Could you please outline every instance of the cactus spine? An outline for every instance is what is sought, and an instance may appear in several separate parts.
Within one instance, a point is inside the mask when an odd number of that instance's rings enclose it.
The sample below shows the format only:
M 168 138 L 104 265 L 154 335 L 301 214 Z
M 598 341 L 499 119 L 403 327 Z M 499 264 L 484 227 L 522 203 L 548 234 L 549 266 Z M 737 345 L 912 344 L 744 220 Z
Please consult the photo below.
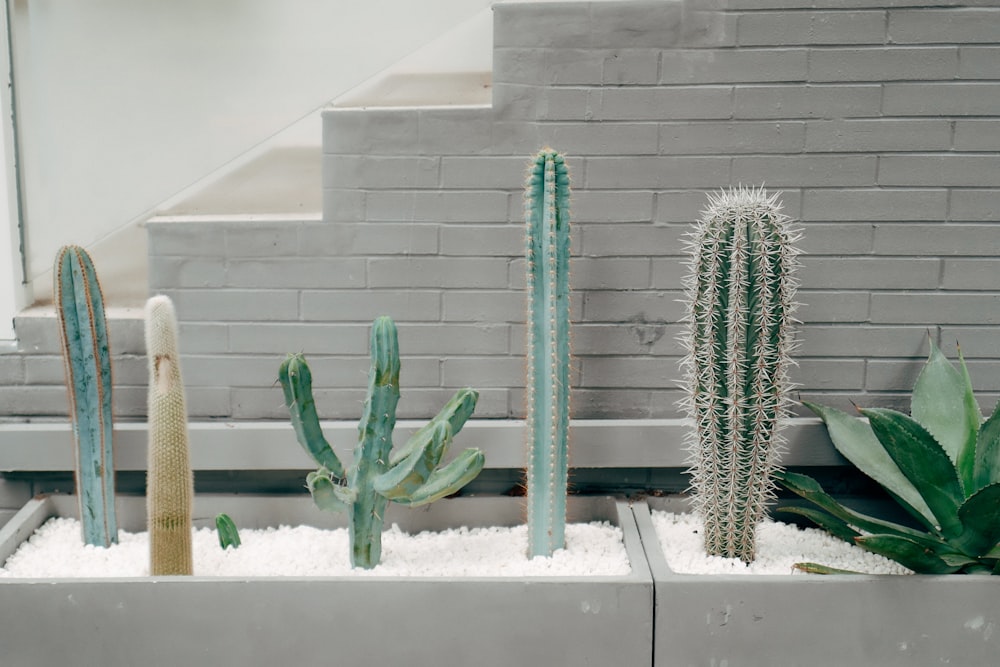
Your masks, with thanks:
M 84 249 L 78 246 L 63 246 L 58 253 L 54 267 L 54 301 L 58 318 L 70 410 L 76 444 L 76 481 L 84 543 L 106 547 L 118 541 L 115 507 L 114 480 L 111 358 L 102 292 L 92 260 Z
M 189 575 L 193 573 L 191 534 L 192 505 L 194 492 L 188 445 L 187 417 L 177 341 L 177 324 L 173 304 L 167 296 L 154 296 L 147 301 L 145 312 L 145 340 L 149 366 L 147 517 L 150 536 L 150 574 L 155 575 Z
M 528 447 L 527 479 L 529 556 L 548 556 L 565 545 L 566 498 L 568 473 L 569 379 L 569 256 L 570 252 L 569 175 L 563 157 L 547 147 L 536 156 L 530 166 L 525 195 L 527 299 L 529 315 L 527 342 L 527 415 Z
M 279 378 L 298 442 L 321 467 L 307 477 L 307 485 L 317 506 L 328 511 L 348 511 L 352 567 L 372 568 L 379 564 L 381 556 L 381 536 L 386 506 L 390 501 L 413 507 L 430 503 L 458 491 L 478 475 L 484 464 L 484 456 L 479 449 L 467 449 L 446 466 L 439 466 L 453 439 L 474 411 L 479 393 L 471 389 L 460 389 L 430 422 L 411 436 L 402 448 L 394 452 L 392 437 L 399 394 L 400 365 L 397 329 L 391 318 L 383 316 L 374 321 L 371 336 L 371 364 L 366 397 L 352 466 L 346 470 L 322 434 L 312 392 L 311 372 L 302 354 L 290 354 L 281 365 Z
M 739 187 L 710 197 L 708 207 L 690 237 L 690 273 L 687 280 L 687 355 L 684 362 L 687 384 L 686 406 L 695 422 L 692 477 L 695 505 L 705 522 L 704 535 L 706 553 L 750 562 L 754 559 L 756 528 L 766 512 L 766 503 L 773 495 L 776 458 L 780 444 L 778 420 L 786 414 L 795 283 L 792 273 L 797 264 L 796 236 L 776 199 L 761 189 Z

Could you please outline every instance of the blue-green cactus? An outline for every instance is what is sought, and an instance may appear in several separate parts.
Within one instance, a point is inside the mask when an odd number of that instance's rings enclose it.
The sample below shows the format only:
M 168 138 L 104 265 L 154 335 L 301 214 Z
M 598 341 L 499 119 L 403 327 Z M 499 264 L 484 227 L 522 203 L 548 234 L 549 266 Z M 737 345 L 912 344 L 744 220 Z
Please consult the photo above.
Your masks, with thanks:
M 359 437 L 351 467 L 346 470 L 322 434 L 313 398 L 311 373 L 303 355 L 291 353 L 281 365 L 279 377 L 297 440 L 321 467 L 307 477 L 307 485 L 317 506 L 328 511 L 348 511 L 352 566 L 371 569 L 380 563 L 383 520 L 387 503 L 392 502 L 414 507 L 427 504 L 457 492 L 478 475 L 484 464 L 484 456 L 479 449 L 467 449 L 446 466 L 439 467 L 453 439 L 474 411 L 479 394 L 471 389 L 460 389 L 431 421 L 412 436 L 402 448 L 394 452 L 392 438 L 399 392 L 400 361 L 396 326 L 390 318 L 383 316 L 374 321 L 371 337 L 371 363 L 367 396 L 359 426 Z
M 741 187 L 715 195 L 691 237 L 691 272 L 687 280 L 687 406 L 694 421 L 692 482 L 695 505 L 705 522 L 704 537 L 706 553 L 750 562 L 754 559 L 756 528 L 765 515 L 767 501 L 773 496 L 779 421 L 786 411 L 795 284 L 791 274 L 796 265 L 795 235 L 775 198 L 762 190 Z
M 114 479 L 111 358 L 102 292 L 92 260 L 84 249 L 78 246 L 63 246 L 58 253 L 54 267 L 54 301 L 58 318 L 71 416 L 77 448 L 76 482 L 84 540 L 86 544 L 106 547 L 118 541 L 115 507 Z
M 525 196 L 527 287 L 528 296 L 527 423 L 528 436 L 527 479 L 529 556 L 548 556 L 565 545 L 570 378 L 569 293 L 570 224 L 569 207 L 570 192 L 568 171 L 563 157 L 547 147 L 536 156 L 530 166 Z

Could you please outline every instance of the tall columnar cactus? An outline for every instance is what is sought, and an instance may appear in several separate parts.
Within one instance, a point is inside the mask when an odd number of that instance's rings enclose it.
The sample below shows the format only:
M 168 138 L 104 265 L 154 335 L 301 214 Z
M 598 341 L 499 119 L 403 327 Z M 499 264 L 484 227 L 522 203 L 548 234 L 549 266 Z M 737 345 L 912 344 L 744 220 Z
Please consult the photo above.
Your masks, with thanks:
M 54 301 L 58 318 L 67 387 L 69 391 L 70 412 L 76 443 L 76 482 L 83 536 L 86 544 L 106 547 L 118 541 L 115 505 L 114 480 L 111 358 L 102 292 L 92 260 L 83 248 L 76 246 L 63 246 L 58 253 L 54 267 Z
M 439 467 L 452 441 L 475 409 L 479 393 L 471 389 L 460 389 L 431 421 L 412 435 L 401 449 L 394 451 L 392 437 L 399 394 L 400 361 L 396 326 L 390 318 L 383 316 L 374 321 L 371 334 L 371 363 L 367 393 L 352 465 L 346 470 L 322 433 L 312 392 L 311 372 L 302 354 L 290 354 L 280 367 L 279 378 L 298 442 L 321 467 L 307 476 L 307 485 L 317 506 L 328 511 L 348 511 L 352 566 L 370 569 L 379 564 L 381 556 L 381 537 L 386 506 L 390 501 L 413 507 L 425 505 L 457 492 L 478 475 L 484 464 L 484 456 L 479 449 L 466 449 L 449 464 Z
M 147 515 L 150 538 L 150 574 L 155 575 L 189 575 L 193 573 L 191 534 L 192 519 L 193 483 L 188 444 L 187 416 L 177 340 L 177 323 L 173 304 L 167 296 L 154 296 L 147 301 L 145 312 L 145 337 L 149 371 L 148 406 L 148 452 Z
M 569 325 L 570 189 L 568 171 L 562 156 L 547 147 L 535 157 L 530 166 L 525 195 L 527 290 L 529 318 L 527 342 L 527 414 L 528 448 L 527 477 L 529 556 L 548 556 L 565 545 L 570 380 L 569 375 L 570 346 Z
M 705 521 L 704 536 L 706 553 L 750 562 L 754 559 L 756 530 L 774 490 L 773 476 L 780 442 L 777 426 L 786 412 L 795 285 L 792 272 L 797 265 L 796 236 L 774 195 L 769 196 L 764 190 L 740 187 L 714 195 L 690 238 L 690 274 L 687 280 L 687 355 L 684 362 L 687 379 L 687 406 L 694 421 L 692 482 L 695 505 Z

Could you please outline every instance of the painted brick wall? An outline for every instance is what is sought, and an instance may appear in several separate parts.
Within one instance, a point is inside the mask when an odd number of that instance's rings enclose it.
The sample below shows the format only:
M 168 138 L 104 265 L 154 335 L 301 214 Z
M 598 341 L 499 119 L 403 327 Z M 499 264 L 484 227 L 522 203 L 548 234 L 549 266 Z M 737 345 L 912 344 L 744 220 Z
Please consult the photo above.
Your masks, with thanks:
M 458 386 L 481 387 L 480 417 L 522 416 L 524 328 L 521 191 L 527 157 L 547 143 L 568 155 L 574 186 L 574 415 L 579 418 L 676 417 L 682 237 L 712 191 L 739 182 L 781 190 L 785 210 L 804 227 L 798 368 L 792 373 L 804 397 L 846 407 L 849 402 L 903 404 L 925 354 L 928 331 L 952 355 L 960 339 L 976 384 L 990 405 L 1000 391 L 1000 9 L 995 2 L 835 0 L 623 0 L 591 2 L 503 2 L 495 6 L 494 107 L 333 108 L 324 117 L 324 214 L 322 219 L 220 223 L 164 222 L 149 225 L 151 282 L 177 300 L 193 414 L 242 418 L 284 418 L 280 395 L 272 383 L 284 352 L 304 351 L 312 362 L 321 414 L 331 418 L 355 418 L 363 392 L 368 324 L 375 315 L 389 313 L 399 322 L 403 363 L 401 415 L 427 417 Z M 17 369 L 31 392 L 30 359 Z

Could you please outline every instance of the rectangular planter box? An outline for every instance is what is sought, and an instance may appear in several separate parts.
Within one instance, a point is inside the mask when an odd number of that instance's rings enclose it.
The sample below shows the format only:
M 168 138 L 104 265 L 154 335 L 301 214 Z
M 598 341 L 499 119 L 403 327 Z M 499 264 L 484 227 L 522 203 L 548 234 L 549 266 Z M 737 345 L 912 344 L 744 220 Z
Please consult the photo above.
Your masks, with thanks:
M 942 576 L 845 575 L 829 576 L 688 575 L 670 571 L 651 521 L 650 509 L 678 512 L 686 509 L 678 499 L 649 498 L 646 503 L 634 503 L 633 509 L 654 580 L 656 602 L 654 664 L 659 667 L 833 667 L 873 665 L 880 667 L 918 667 L 933 665 L 993 665 L 1000 654 L 1000 577 L 962 575 Z
M 473 665 L 651 665 L 653 584 L 628 503 L 612 498 L 571 498 L 570 521 L 609 520 L 621 526 L 633 573 L 619 577 L 453 578 L 278 578 L 169 577 L 118 579 L 0 579 L 0 662 L 6 665 L 94 664 L 103 666 L 340 664 Z M 198 525 L 209 525 L 218 512 L 228 512 L 243 527 L 309 524 L 325 528 L 343 526 L 343 517 L 316 511 L 307 497 L 198 496 L 195 511 Z M 472 497 L 446 500 L 414 511 L 393 506 L 385 520 L 411 532 L 459 526 L 515 525 L 523 522 L 523 498 Z M 48 496 L 34 499 L 0 531 L 0 559 L 4 559 L 50 516 L 75 516 L 77 504 L 72 496 Z M 145 528 L 144 497 L 118 497 L 120 527 L 134 532 Z

